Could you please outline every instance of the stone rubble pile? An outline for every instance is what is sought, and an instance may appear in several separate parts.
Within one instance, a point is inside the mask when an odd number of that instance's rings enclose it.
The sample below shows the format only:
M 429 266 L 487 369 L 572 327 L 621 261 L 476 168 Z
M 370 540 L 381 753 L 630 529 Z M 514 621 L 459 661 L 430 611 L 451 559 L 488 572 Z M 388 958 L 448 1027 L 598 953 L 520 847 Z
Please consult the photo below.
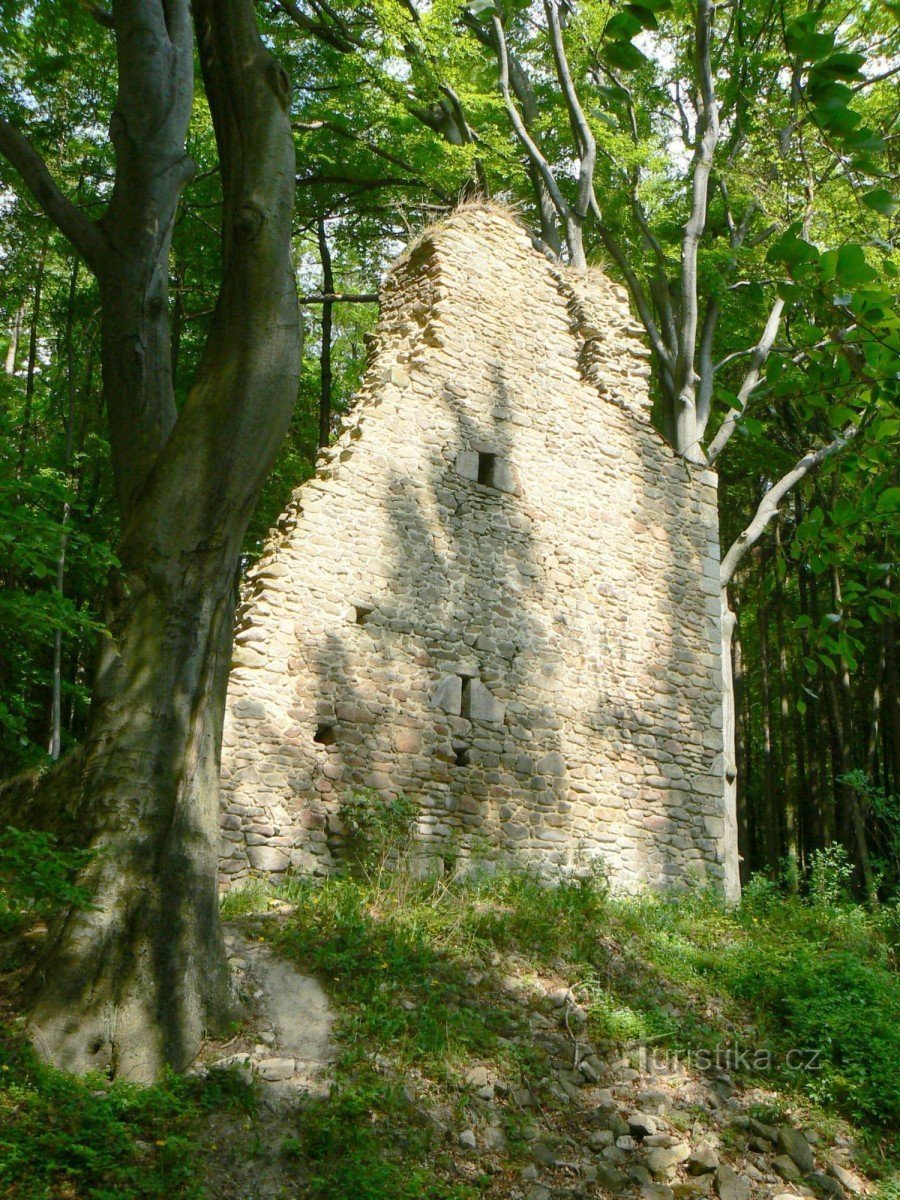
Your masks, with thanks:
M 575 1200 L 579 1197 L 628 1196 L 646 1200 L 686 1200 L 712 1196 L 722 1200 L 784 1200 L 801 1197 L 835 1200 L 870 1193 L 871 1187 L 851 1166 L 849 1139 L 838 1135 L 833 1145 L 824 1145 L 814 1130 L 797 1128 L 783 1121 L 770 1125 L 749 1115 L 762 1096 L 741 1093 L 729 1073 L 718 1069 L 702 1072 L 645 1058 L 643 1069 L 632 1066 L 630 1057 L 605 1062 L 581 1032 L 585 1015 L 562 988 L 528 1016 L 534 1044 L 547 1052 L 548 1074 L 541 1085 L 570 1116 L 555 1122 L 540 1095 L 506 1082 L 484 1066 L 473 1066 L 464 1079 L 465 1109 L 470 1119 L 465 1128 L 444 1130 L 482 1170 L 506 1147 L 505 1125 L 513 1109 L 528 1141 L 528 1164 L 520 1172 L 521 1183 L 510 1192 L 510 1200 Z M 435 1118 L 446 1123 L 447 1112 Z

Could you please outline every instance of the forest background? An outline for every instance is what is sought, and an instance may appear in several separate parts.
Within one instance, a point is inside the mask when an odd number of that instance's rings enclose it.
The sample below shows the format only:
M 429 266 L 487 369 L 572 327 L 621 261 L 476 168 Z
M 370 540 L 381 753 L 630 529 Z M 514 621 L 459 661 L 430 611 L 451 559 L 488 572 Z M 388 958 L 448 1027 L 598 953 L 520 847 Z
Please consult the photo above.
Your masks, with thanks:
M 652 345 L 657 422 L 684 453 L 703 438 L 720 474 L 722 545 L 731 546 L 771 492 L 811 452 L 835 448 L 800 477 L 731 579 L 741 868 L 804 878 L 812 853 L 837 844 L 872 898 L 894 892 L 900 873 L 900 700 L 895 549 L 900 506 L 897 317 L 898 5 L 878 2 L 763 0 L 693 6 L 681 0 L 564 4 L 285 0 L 257 7 L 264 36 L 291 80 L 297 163 L 293 253 L 306 327 L 300 388 L 289 433 L 253 517 L 242 562 L 249 567 L 292 488 L 312 472 L 318 446 L 332 436 L 359 383 L 384 269 L 417 231 L 464 199 L 485 195 L 514 206 L 548 252 L 599 265 L 628 286 Z M 104 595 L 119 539 L 100 373 L 99 293 L 95 279 L 0 156 L 0 696 L 0 777 L 53 762 L 84 735 Z M 109 198 L 114 162 L 106 125 L 115 101 L 116 65 L 107 12 L 92 3 L 33 6 L 6 0 L 0 7 L 2 116 L 27 134 L 65 193 L 87 215 L 98 215 Z M 183 404 L 211 322 L 219 280 L 221 177 L 206 96 L 197 91 L 187 148 L 197 167 L 177 207 L 169 269 L 172 368 L 177 401 Z

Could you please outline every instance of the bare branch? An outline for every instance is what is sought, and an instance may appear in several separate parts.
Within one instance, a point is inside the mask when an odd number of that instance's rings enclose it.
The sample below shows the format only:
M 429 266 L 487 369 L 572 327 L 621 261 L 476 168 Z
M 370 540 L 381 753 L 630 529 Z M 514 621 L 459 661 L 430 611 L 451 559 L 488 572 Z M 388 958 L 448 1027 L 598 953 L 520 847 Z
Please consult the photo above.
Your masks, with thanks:
M 310 304 L 341 303 L 377 303 L 380 298 L 378 293 L 325 293 L 313 295 L 302 296 L 298 299 L 301 305 Z
M 734 432 L 740 418 L 745 411 L 750 396 L 758 384 L 762 369 L 770 353 L 779 329 L 785 301 L 779 297 L 775 300 L 758 343 L 752 350 L 750 366 L 744 378 L 737 396 L 737 405 L 731 408 L 722 423 L 707 452 L 707 460 L 710 465 L 715 461 L 724 449 Z
M 674 364 L 673 355 L 662 339 L 645 292 L 617 239 L 603 220 L 596 197 L 592 195 L 591 206 L 598 223 L 598 231 L 604 245 L 618 266 L 631 294 L 654 351 L 662 364 L 665 383 L 671 387 Z
M 530 160 L 539 173 L 556 210 L 568 230 L 571 220 L 571 211 L 560 190 L 549 164 L 532 138 L 511 95 L 509 77 L 509 58 L 504 30 L 501 22 L 497 17 L 493 17 L 492 22 L 495 38 L 495 45 L 499 66 L 499 85 L 506 109 L 517 137 L 525 149 Z
M 98 3 L 94 3 L 89 0 L 81 0 L 82 6 L 90 15 L 96 23 L 106 28 L 113 29 L 115 28 L 113 13 L 109 10 L 103 7 Z
M 338 21 L 336 25 L 332 26 L 323 21 L 317 21 L 302 12 L 294 0 L 277 0 L 277 5 L 294 23 L 302 32 L 311 34 L 329 45 L 340 53 L 351 53 L 355 50 L 364 49 L 364 41 L 350 31 L 343 22 Z
M 577 187 L 576 213 L 582 221 L 589 209 L 593 192 L 593 179 L 596 161 L 596 142 L 577 95 L 571 75 L 559 20 L 559 12 L 555 0 L 545 0 L 544 7 L 550 31 L 552 48 L 558 81 L 562 90 L 580 154 L 579 176 Z
M 529 157 L 527 167 L 529 177 L 537 199 L 543 241 L 557 258 L 562 257 L 562 243 L 557 222 L 559 216 L 540 171 L 533 160 Z M 539 115 L 539 110 L 533 87 L 527 73 L 518 59 L 506 46 L 510 85 L 520 107 L 523 123 L 530 133 Z M 475 36 L 477 40 L 499 58 L 496 33 L 492 25 L 485 25 L 466 9 L 461 15 L 462 22 Z
M 801 480 L 819 470 L 826 461 L 841 451 L 858 434 L 858 427 L 852 424 L 828 444 L 816 451 L 810 451 L 789 471 L 767 491 L 749 524 L 734 542 L 722 560 L 720 567 L 720 581 L 722 588 L 727 587 L 744 556 L 759 539 L 772 519 L 776 516 L 780 503 Z
M 692 195 L 690 216 L 685 226 L 682 245 L 681 294 L 681 322 L 678 363 L 676 369 L 676 444 L 678 451 L 691 461 L 704 461 L 697 436 L 696 381 L 695 361 L 698 315 L 697 272 L 699 243 L 706 226 L 709 181 L 719 134 L 719 120 L 711 61 L 711 31 L 713 8 L 711 0 L 698 0 L 696 27 L 696 52 L 700 91 L 691 187 Z
M 50 173 L 44 160 L 26 136 L 0 117 L 0 152 L 18 172 L 27 188 L 43 211 L 92 267 L 96 271 L 103 250 L 104 240 L 99 228 L 75 205 L 62 193 Z

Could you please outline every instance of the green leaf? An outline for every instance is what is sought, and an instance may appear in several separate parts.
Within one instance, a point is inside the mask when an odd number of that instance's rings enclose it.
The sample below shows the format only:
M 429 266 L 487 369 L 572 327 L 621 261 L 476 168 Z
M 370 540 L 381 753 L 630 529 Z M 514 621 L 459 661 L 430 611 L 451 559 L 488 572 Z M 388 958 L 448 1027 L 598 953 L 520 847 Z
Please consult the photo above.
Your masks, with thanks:
M 611 18 L 606 26 L 605 33 L 608 38 L 628 41 L 642 30 L 641 22 L 628 11 L 620 11 Z
M 892 216 L 900 206 L 900 201 L 884 188 L 880 187 L 865 194 L 862 198 L 863 203 L 877 212 L 885 216 Z
M 886 144 L 880 135 L 868 129 L 854 130 L 844 136 L 843 140 L 845 148 L 852 151 L 870 151 L 883 152 L 886 148 Z
M 840 283 L 846 286 L 852 286 L 870 282 L 877 277 L 877 272 L 866 263 L 863 249 L 860 245 L 853 243 L 847 243 L 839 249 L 836 267 L 836 276 Z
M 835 279 L 837 269 L 838 257 L 838 250 L 830 250 L 821 254 L 819 261 L 819 271 L 821 282 L 829 282 Z
M 832 427 L 836 427 L 854 423 L 858 420 L 858 414 L 847 407 L 838 405 L 829 410 L 829 417 Z
M 609 41 L 601 51 L 601 56 L 610 66 L 625 70 L 631 70 L 640 67 L 647 61 L 644 55 L 629 41 Z
M 896 487 L 887 488 L 878 498 L 876 508 L 879 513 L 891 513 L 900 511 L 900 487 Z
M 657 19 L 653 11 L 648 7 L 642 4 L 634 3 L 629 3 L 625 5 L 624 11 L 630 14 L 640 22 L 641 26 L 645 29 L 654 30 L 658 30 L 659 27 Z
M 861 73 L 860 69 L 865 62 L 865 55 L 847 52 L 837 52 L 815 67 L 816 73 L 826 78 L 855 80 L 861 78 Z
M 844 84 L 834 81 L 828 81 L 812 85 L 810 89 L 810 98 L 815 108 L 822 110 L 845 109 L 852 100 L 854 94 L 852 90 Z
M 816 31 L 817 14 L 807 13 L 790 22 L 785 31 L 785 42 L 789 51 L 804 61 L 813 62 L 826 58 L 834 48 L 835 38 L 834 33 L 820 33 Z
M 799 697 L 796 701 L 796 708 L 800 715 L 805 715 L 807 710 L 807 706 L 805 700 Z

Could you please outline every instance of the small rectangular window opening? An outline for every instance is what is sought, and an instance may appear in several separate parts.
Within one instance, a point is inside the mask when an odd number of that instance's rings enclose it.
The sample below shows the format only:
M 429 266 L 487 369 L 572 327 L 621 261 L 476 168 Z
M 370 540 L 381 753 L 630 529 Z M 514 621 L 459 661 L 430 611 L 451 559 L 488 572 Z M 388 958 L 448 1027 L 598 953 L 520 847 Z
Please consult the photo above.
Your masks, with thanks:
M 468 766 L 470 763 L 470 752 L 468 747 L 463 745 L 454 745 L 455 761 L 455 765 L 459 767 Z
M 478 452 L 478 482 L 483 485 L 491 487 L 495 486 L 494 479 L 494 475 L 496 460 L 496 455 L 492 453 L 482 452 Z
M 334 744 L 336 740 L 335 727 L 330 724 L 320 724 L 317 728 L 314 735 L 314 741 L 318 744 L 329 746 Z
M 372 607 L 361 606 L 357 605 L 355 608 L 355 621 L 357 625 L 366 625 L 369 617 L 374 610 Z
M 461 682 L 461 700 L 460 715 L 467 718 L 470 716 L 471 694 L 471 679 L 468 677 L 462 677 Z

